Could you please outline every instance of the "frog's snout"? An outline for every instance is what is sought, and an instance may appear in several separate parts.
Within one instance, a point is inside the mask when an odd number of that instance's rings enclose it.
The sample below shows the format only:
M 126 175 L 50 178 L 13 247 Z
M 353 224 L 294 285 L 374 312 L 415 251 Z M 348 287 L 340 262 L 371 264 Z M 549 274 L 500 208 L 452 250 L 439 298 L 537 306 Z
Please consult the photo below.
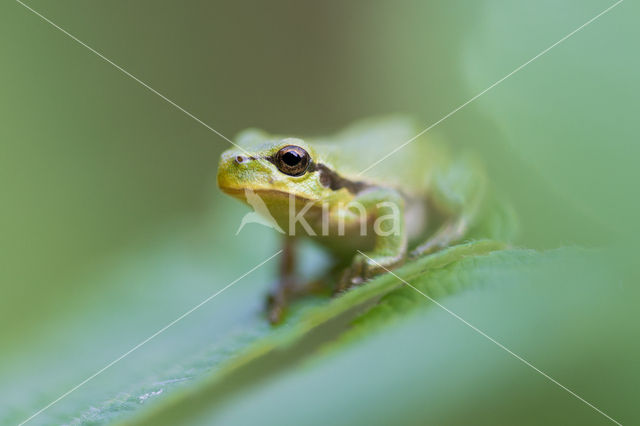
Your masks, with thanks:
M 240 164 L 236 161 L 234 153 L 226 151 L 220 156 L 219 165 L 218 163 L 217 181 L 218 187 L 225 192 L 229 192 L 228 190 L 233 189 L 233 176 L 237 176 L 237 166 Z
M 250 160 L 250 158 L 243 155 L 236 155 L 234 159 L 235 163 L 240 164 L 246 163 L 246 162 Z
M 230 167 L 234 165 L 247 165 L 252 161 L 256 160 L 256 158 L 246 153 L 235 150 L 227 150 L 221 154 L 220 161 L 220 166 L 225 164 Z
M 239 192 L 242 192 L 247 185 L 247 180 L 251 174 L 251 163 L 256 159 L 237 150 L 230 149 L 221 154 L 218 166 L 217 179 L 218 187 L 224 192 L 231 195 L 235 195 Z

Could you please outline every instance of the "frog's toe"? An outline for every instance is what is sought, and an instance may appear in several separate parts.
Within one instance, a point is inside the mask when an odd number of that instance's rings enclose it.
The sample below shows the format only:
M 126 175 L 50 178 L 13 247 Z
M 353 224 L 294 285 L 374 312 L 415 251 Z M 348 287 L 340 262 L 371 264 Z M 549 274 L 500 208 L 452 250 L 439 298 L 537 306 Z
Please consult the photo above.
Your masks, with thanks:
M 268 310 L 268 318 L 269 322 L 273 325 L 275 325 L 279 324 L 282 320 L 284 316 L 284 311 L 282 307 L 280 306 L 273 306 L 272 308 Z
M 333 295 L 336 296 L 344 292 L 353 287 L 361 285 L 367 281 L 371 277 L 366 273 L 367 269 L 362 262 L 355 262 L 344 271 L 334 291 Z
M 267 296 L 266 301 L 267 315 L 269 322 L 273 325 L 279 324 L 283 320 L 286 302 L 280 294 L 276 293 L 272 293 Z
M 357 254 L 351 266 L 345 270 L 334 292 L 335 296 L 353 287 L 359 286 L 375 277 L 384 273 L 404 263 L 404 256 L 390 256 L 380 257 L 376 260 L 369 256 L 362 254 Z

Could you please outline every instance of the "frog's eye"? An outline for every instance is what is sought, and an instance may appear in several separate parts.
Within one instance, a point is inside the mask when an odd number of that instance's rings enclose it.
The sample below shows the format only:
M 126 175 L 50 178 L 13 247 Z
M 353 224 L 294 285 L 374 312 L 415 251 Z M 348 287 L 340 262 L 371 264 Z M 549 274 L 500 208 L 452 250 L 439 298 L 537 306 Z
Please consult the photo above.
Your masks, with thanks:
M 281 172 L 291 176 L 302 176 L 307 170 L 310 163 L 310 157 L 307 151 L 300 147 L 293 145 L 282 147 L 275 155 L 275 164 Z

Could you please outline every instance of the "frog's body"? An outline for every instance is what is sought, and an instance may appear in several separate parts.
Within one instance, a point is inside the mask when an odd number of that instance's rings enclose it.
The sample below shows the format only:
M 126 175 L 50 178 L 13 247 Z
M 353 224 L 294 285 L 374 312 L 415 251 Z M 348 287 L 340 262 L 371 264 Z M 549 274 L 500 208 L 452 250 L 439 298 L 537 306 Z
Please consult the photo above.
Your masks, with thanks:
M 405 117 L 361 121 L 329 139 L 316 138 L 302 139 L 269 135 L 257 130 L 247 130 L 238 137 L 239 148 L 229 149 L 222 154 L 218 174 L 218 184 L 223 191 L 244 201 L 248 189 L 260 197 L 281 229 L 292 235 L 310 236 L 329 249 L 337 258 L 351 263 L 337 286 L 338 292 L 403 263 L 413 242 L 431 233 L 424 243 L 413 249 L 412 255 L 429 253 L 462 238 L 476 215 L 485 188 L 485 175 L 477 163 L 466 158 L 453 160 L 442 144 L 424 137 L 411 142 L 387 157 L 392 150 L 415 137 L 419 130 Z M 292 290 L 290 275 L 291 255 L 287 249 L 281 287 L 272 300 L 271 321 L 278 322 Z

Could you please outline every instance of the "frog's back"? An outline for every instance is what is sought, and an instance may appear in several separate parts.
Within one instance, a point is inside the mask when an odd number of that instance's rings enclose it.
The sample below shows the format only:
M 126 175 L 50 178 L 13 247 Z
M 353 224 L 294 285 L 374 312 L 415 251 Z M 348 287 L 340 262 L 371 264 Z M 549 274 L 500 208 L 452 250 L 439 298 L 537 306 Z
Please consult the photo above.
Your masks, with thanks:
M 446 150 L 432 135 L 415 137 L 422 130 L 416 126 L 413 120 L 405 116 L 392 116 L 390 117 L 374 118 L 358 121 L 330 138 L 324 139 L 319 138 L 312 141 L 314 146 L 326 162 L 330 163 L 346 177 L 355 180 L 361 179 L 395 187 L 411 192 L 425 192 L 428 186 L 431 174 L 436 166 L 446 161 Z

